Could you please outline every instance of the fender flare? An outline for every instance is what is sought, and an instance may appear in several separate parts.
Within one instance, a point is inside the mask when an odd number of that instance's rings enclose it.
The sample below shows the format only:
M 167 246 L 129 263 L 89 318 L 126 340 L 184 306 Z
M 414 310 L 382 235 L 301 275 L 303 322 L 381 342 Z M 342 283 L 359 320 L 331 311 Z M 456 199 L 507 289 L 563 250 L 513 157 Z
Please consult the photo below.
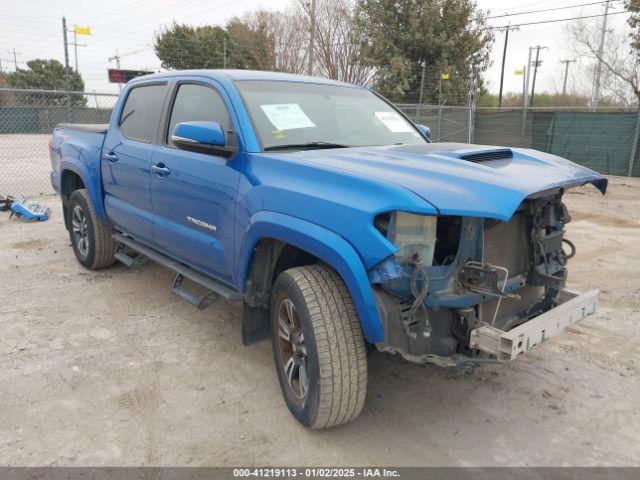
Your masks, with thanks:
M 338 272 L 348 288 L 359 316 L 363 332 L 367 341 L 374 343 L 381 342 L 384 338 L 384 329 L 381 322 L 370 282 L 362 260 L 352 245 L 339 235 L 318 225 L 291 216 L 269 211 L 262 211 L 253 215 L 241 243 L 236 271 L 236 278 L 240 279 L 241 291 L 245 291 L 247 277 L 255 246 L 261 239 L 268 238 L 279 240 L 308 252 L 325 262 Z
M 100 221 L 105 222 L 107 221 L 103 203 L 102 202 L 102 190 L 100 184 L 100 176 L 98 171 L 92 174 L 85 164 L 74 160 L 70 160 L 67 158 L 63 158 L 60 163 L 60 195 L 62 196 L 63 179 L 64 173 L 67 170 L 77 174 L 83 182 L 87 190 L 97 216 Z

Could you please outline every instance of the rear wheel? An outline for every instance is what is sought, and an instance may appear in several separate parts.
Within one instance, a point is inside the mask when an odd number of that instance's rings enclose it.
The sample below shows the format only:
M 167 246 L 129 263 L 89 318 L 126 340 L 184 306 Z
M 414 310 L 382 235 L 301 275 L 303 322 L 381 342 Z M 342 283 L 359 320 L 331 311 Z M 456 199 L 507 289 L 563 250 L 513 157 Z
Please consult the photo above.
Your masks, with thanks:
M 279 381 L 285 401 L 292 414 L 303 425 L 314 428 L 325 428 L 349 422 L 360 414 L 365 399 L 367 379 L 366 348 L 358 316 L 349 293 L 343 281 L 333 269 L 323 265 L 311 265 L 287 270 L 279 275 L 273 287 L 271 299 L 271 316 L 273 351 Z
M 77 260 L 85 267 L 92 270 L 96 270 L 110 266 L 115 262 L 115 256 L 116 242 L 112 239 L 113 229 L 98 220 L 86 189 L 78 189 L 71 194 L 68 205 L 69 225 L 69 235 Z

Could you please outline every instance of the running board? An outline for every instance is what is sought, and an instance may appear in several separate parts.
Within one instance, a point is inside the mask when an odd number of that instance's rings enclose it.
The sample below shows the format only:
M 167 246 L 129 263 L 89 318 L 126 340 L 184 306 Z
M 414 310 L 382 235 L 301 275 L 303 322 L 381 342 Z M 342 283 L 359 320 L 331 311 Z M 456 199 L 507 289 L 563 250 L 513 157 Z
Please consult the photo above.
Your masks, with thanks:
M 172 294 L 176 295 L 190 303 L 200 310 L 204 310 L 221 296 L 210 290 L 202 296 L 182 286 L 182 283 L 185 277 L 181 273 L 177 273 L 172 290 Z
M 139 254 L 137 254 L 133 257 L 129 255 L 124 251 L 125 247 L 124 243 L 118 243 L 114 256 L 116 259 L 130 268 L 136 268 L 141 266 L 147 263 L 147 258 Z
M 142 256 L 170 270 L 174 271 L 177 275 L 171 292 L 188 301 L 200 309 L 204 309 L 219 297 L 225 298 L 226 300 L 233 301 L 241 300 L 244 295 L 208 277 L 203 275 L 189 267 L 137 242 L 131 238 L 119 233 L 115 233 L 112 237 L 115 241 L 130 248 Z M 182 284 L 184 277 L 203 287 L 209 291 L 204 295 L 199 295 L 186 289 Z M 119 249 L 115 257 L 126 265 L 133 266 L 137 264 L 138 258 L 132 258 Z

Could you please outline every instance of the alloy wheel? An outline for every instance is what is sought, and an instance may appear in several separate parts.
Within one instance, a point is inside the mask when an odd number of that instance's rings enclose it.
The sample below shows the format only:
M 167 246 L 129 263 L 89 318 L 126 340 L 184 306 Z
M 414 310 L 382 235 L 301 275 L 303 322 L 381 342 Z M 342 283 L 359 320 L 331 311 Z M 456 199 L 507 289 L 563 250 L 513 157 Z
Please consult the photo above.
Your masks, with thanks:
M 83 210 L 80 205 L 75 205 L 72 212 L 72 230 L 74 242 L 78 252 L 82 258 L 86 258 L 88 256 L 90 241 L 89 239 L 87 218 Z
M 299 399 L 304 399 L 308 391 L 309 382 L 308 377 L 308 363 L 307 350 L 297 310 L 292 301 L 288 298 L 283 298 L 279 305 L 277 312 L 279 344 L 279 358 L 285 374 L 288 383 L 294 395 Z

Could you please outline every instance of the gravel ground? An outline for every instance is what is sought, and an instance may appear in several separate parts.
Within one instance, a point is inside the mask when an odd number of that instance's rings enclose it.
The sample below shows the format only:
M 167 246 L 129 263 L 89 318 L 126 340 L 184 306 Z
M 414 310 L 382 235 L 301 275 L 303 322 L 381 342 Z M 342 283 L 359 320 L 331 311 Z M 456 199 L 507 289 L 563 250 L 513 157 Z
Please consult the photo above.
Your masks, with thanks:
M 0 465 L 22 466 L 253 465 L 510 465 L 527 466 L 640 465 L 640 353 L 637 330 L 640 317 L 640 255 L 640 179 L 613 178 L 609 194 L 603 198 L 591 187 L 579 188 L 566 196 L 574 219 L 567 231 L 579 250 L 570 264 L 570 287 L 582 290 L 598 287 L 602 290 L 598 313 L 509 365 L 483 367 L 470 374 L 429 366 L 417 366 L 377 352 L 370 357 L 368 397 L 362 415 L 351 424 L 326 431 L 305 431 L 289 414 L 280 395 L 268 341 L 247 349 L 240 344 L 240 306 L 220 302 L 201 312 L 170 294 L 172 274 L 154 265 L 131 271 L 120 265 L 102 272 L 85 271 L 75 260 L 63 227 L 58 198 L 42 196 L 42 201 L 54 207 L 51 221 L 27 224 L 0 214 Z

